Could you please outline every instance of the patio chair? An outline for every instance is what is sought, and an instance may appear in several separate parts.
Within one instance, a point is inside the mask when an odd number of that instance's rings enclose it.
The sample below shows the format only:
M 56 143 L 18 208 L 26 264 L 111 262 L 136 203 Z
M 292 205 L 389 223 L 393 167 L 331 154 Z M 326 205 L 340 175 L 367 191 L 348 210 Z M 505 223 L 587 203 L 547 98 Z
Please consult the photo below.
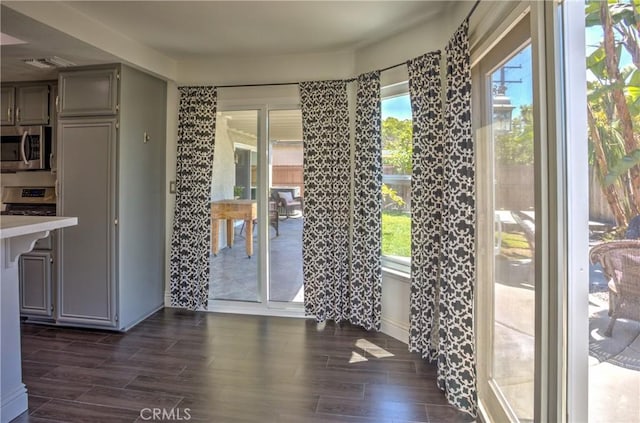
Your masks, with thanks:
M 293 211 L 296 209 L 302 210 L 303 205 L 302 201 L 302 197 L 298 197 L 294 198 L 290 192 L 286 191 L 277 191 L 276 194 L 278 197 L 280 207 L 284 209 L 287 218 L 291 217 Z
M 269 200 L 269 222 L 271 226 L 273 226 L 276 232 L 276 236 L 279 236 L 279 221 L 278 210 L 277 205 L 275 201 Z M 241 235 L 245 227 L 245 222 L 243 221 L 239 234 Z M 252 223 L 254 230 L 257 223 L 257 219 L 253 219 Z
M 604 335 L 610 338 L 617 318 L 627 318 L 640 321 L 640 240 L 622 240 L 604 243 L 593 247 L 590 253 L 590 260 L 593 264 L 600 263 L 608 280 L 609 296 L 609 311 L 610 321 Z

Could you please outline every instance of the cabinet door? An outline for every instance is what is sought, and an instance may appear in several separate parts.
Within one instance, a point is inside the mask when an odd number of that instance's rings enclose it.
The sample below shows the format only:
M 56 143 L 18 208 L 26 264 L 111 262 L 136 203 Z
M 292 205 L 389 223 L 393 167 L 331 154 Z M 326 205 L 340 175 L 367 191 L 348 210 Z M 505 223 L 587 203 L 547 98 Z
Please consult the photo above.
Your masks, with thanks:
M 28 316 L 52 317 L 53 306 L 51 298 L 52 280 L 52 255 L 50 251 L 33 251 L 20 256 L 19 263 L 20 299 L 20 314 Z
M 69 71 L 60 73 L 59 78 L 59 117 L 115 115 L 118 110 L 118 104 L 117 69 L 100 69 Z
M 58 131 L 59 149 L 59 197 L 58 204 L 60 216 L 77 216 L 79 224 L 72 228 L 66 228 L 60 231 L 58 302 L 58 323 L 72 325 L 114 327 L 116 323 L 116 296 L 117 267 L 115 250 L 116 240 L 115 218 L 116 214 L 116 148 L 117 132 L 115 119 L 101 118 L 91 118 L 70 120 L 60 119 Z
M 49 85 L 37 85 L 35 86 L 21 86 L 17 88 L 16 124 L 20 125 L 49 125 Z
M 14 125 L 14 117 L 15 95 L 15 89 L 12 85 L 11 87 L 6 86 L 1 88 L 0 93 L 0 125 Z

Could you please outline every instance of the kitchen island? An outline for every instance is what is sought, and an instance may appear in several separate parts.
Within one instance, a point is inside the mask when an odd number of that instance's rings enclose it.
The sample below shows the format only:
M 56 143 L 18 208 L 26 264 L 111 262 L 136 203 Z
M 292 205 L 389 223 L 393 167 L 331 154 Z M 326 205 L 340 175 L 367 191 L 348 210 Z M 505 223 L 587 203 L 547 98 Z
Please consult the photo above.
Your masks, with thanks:
M 27 391 L 22 381 L 20 338 L 18 262 L 20 255 L 31 250 L 37 240 L 46 237 L 51 230 L 77 225 L 79 221 L 74 217 L 16 216 L 1 216 L 0 221 L 0 258 L 2 262 L 2 267 L 0 285 L 0 423 L 9 422 L 28 409 Z

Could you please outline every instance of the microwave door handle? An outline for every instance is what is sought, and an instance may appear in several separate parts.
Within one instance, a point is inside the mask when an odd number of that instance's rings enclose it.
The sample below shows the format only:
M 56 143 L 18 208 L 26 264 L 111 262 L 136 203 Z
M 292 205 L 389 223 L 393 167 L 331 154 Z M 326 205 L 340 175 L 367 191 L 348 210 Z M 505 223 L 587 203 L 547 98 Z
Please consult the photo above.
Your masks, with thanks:
M 26 151 L 25 146 L 26 148 L 26 142 L 27 138 L 29 135 L 27 130 L 25 130 L 22 137 L 21 142 L 21 157 L 25 165 L 28 165 L 29 163 L 26 156 Z

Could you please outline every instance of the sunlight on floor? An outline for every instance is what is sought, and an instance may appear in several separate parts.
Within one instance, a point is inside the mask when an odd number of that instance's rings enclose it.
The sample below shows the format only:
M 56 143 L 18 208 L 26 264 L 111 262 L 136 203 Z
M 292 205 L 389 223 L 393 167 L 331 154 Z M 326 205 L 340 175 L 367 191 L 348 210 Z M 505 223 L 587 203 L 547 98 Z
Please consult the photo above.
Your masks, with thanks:
M 351 357 L 349 361 L 349 364 L 368 361 L 368 359 L 361 355 L 355 352 L 352 352 Z
M 385 358 L 392 357 L 395 355 L 365 339 L 358 339 L 356 342 L 356 347 L 357 347 L 372 355 L 377 358 Z
M 291 301 L 292 302 L 300 302 L 300 303 L 304 302 L 304 285 L 302 285 L 294 297 Z

